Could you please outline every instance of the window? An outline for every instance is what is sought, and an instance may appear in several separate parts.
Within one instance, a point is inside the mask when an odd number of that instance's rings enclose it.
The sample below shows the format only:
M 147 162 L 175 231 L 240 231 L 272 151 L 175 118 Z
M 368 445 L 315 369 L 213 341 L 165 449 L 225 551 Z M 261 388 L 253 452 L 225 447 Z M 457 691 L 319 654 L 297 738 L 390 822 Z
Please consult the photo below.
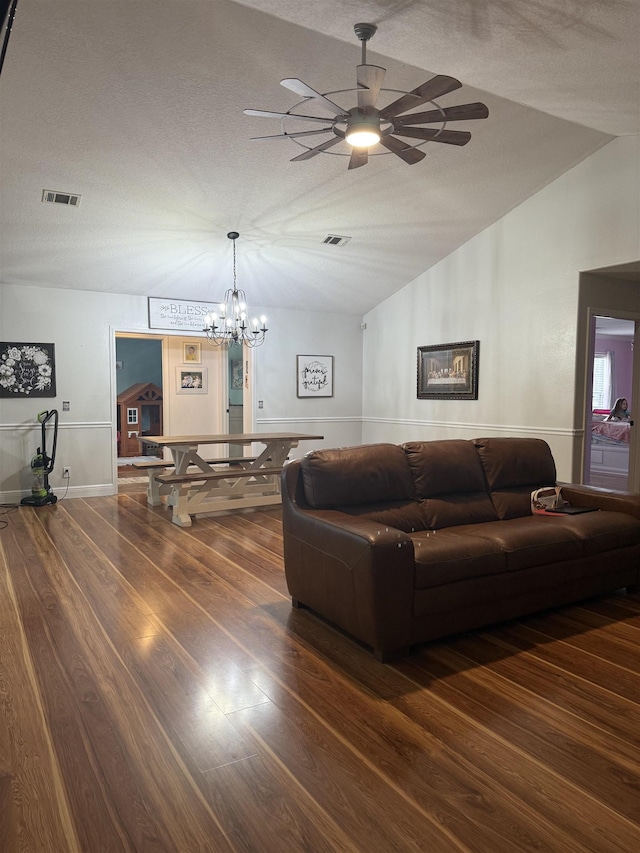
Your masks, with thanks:
M 612 405 L 613 391 L 613 352 L 596 352 L 594 357 L 593 376 L 592 403 L 592 409 L 611 409 Z
M 127 408 L 127 422 L 129 425 L 138 424 L 138 408 Z

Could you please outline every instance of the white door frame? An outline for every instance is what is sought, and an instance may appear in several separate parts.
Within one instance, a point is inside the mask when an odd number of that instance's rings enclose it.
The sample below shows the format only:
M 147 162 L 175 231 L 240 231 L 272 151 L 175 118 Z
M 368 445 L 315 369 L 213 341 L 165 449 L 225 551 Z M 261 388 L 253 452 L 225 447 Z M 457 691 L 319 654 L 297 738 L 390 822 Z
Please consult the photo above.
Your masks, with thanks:
M 117 415 L 116 338 L 121 337 L 159 340 L 163 342 L 162 351 L 162 364 L 163 386 L 172 389 L 175 378 L 169 360 L 169 347 L 165 345 L 168 340 L 176 338 L 197 338 L 201 340 L 203 349 L 209 346 L 206 338 L 184 332 L 142 331 L 138 329 L 127 329 L 110 325 L 110 362 L 111 382 L 110 397 L 112 433 L 112 473 L 113 493 L 117 493 L 117 453 L 116 449 Z M 253 349 L 245 346 L 243 355 L 244 367 L 243 412 L 243 431 L 248 432 L 255 432 L 255 414 L 253 408 L 255 381 L 254 358 Z M 219 428 L 221 433 L 228 431 L 228 357 L 219 358 L 215 376 L 210 376 L 210 388 L 215 384 L 218 397 Z M 163 417 L 165 425 L 171 430 L 171 404 L 172 394 L 166 394 L 163 404 Z
M 627 491 L 640 492 L 640 344 L 640 313 L 618 309 L 587 307 L 589 333 L 587 339 L 584 406 L 585 410 L 585 426 L 589 425 L 591 418 L 592 386 L 592 372 L 595 353 L 595 327 L 594 318 L 598 316 L 630 320 L 635 322 L 632 384 L 632 417 L 634 425 L 631 429 L 630 437 L 628 482 Z M 585 428 L 583 442 L 582 483 L 587 469 L 587 462 L 591 452 L 591 432 Z

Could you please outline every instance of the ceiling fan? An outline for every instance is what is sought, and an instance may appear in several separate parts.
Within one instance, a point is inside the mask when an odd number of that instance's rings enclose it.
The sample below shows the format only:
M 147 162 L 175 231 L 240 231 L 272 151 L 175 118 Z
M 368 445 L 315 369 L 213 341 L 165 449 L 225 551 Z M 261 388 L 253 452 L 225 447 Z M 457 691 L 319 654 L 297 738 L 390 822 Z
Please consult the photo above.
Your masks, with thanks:
M 408 164 L 417 163 L 426 156 L 421 147 L 430 141 L 460 146 L 466 144 L 472 136 L 468 131 L 446 130 L 447 122 L 480 119 L 488 117 L 488 107 L 479 102 L 442 108 L 435 99 L 462 87 L 461 82 L 450 76 L 438 75 L 380 109 L 375 107 L 380 92 L 397 91 L 382 89 L 386 69 L 366 63 L 366 44 L 378 29 L 374 24 L 360 23 L 354 26 L 355 33 L 362 43 L 362 62 L 357 67 L 356 88 L 321 94 L 297 78 L 281 79 L 281 85 L 304 98 L 285 113 L 245 108 L 244 115 L 281 119 L 283 133 L 254 139 L 289 138 L 305 149 L 292 162 L 307 160 L 343 142 L 350 146 L 352 150 L 328 152 L 350 157 L 348 169 L 353 169 L 367 164 L 370 154 L 394 153 Z M 353 91 L 357 92 L 357 106 L 346 110 L 326 96 Z M 329 113 L 329 118 L 292 111 L 308 103 Z M 310 147 L 297 140 L 315 135 L 329 133 L 330 137 L 314 147 Z M 294 128 L 303 126 L 299 122 L 311 122 L 324 125 L 320 128 L 308 130 Z M 434 107 L 424 112 L 409 112 L 428 102 Z M 422 140 L 412 145 L 400 138 Z M 432 124 L 440 127 L 423 127 Z

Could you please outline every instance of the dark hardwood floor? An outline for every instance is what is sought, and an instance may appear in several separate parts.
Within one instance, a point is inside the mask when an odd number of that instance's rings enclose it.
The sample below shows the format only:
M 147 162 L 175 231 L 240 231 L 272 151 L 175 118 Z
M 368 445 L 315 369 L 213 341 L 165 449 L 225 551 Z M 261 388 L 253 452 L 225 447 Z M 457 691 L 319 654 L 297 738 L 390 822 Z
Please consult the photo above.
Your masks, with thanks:
M 148 509 L 142 492 L 108 498 L 70 499 L 39 509 L 24 507 L 4 517 L 8 524 L 0 533 L 0 843 L 1 851 L 184 853 L 390 852 L 469 853 L 632 853 L 640 849 L 640 596 L 619 594 L 425 646 L 393 665 L 380 664 L 366 651 L 307 612 L 292 610 L 283 574 L 280 510 L 198 519 L 189 530 L 174 526 L 166 509 Z

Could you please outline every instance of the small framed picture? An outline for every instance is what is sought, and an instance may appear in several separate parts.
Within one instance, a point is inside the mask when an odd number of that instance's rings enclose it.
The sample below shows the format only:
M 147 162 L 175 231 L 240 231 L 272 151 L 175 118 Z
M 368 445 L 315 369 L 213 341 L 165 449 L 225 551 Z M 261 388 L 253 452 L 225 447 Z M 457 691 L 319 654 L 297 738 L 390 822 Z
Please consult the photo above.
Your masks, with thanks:
M 176 367 L 176 374 L 177 379 L 176 394 L 208 394 L 208 388 L 207 368 L 196 368 Z
M 321 355 L 297 355 L 297 397 L 333 397 L 333 356 Z
M 182 345 L 183 347 L 183 362 L 189 364 L 202 364 L 201 349 L 201 343 L 199 342 L 184 341 Z
M 418 347 L 417 354 L 417 399 L 477 400 L 478 393 L 479 340 Z

